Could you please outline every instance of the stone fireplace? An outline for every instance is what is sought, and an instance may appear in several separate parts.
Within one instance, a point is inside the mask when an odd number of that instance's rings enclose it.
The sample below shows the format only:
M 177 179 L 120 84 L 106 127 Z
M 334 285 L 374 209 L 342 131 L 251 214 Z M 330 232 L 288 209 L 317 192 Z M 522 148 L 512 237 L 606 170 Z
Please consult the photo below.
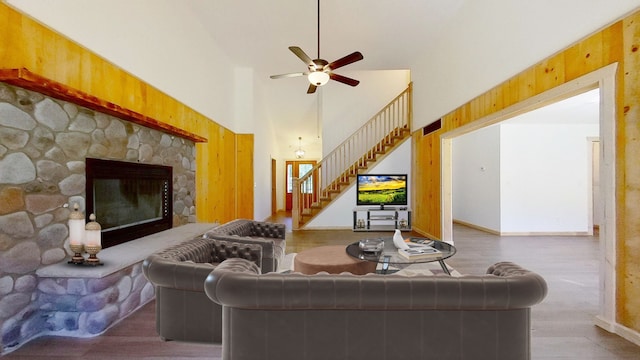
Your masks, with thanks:
M 195 145 L 193 141 L 47 96 L 40 93 L 0 82 L 0 336 L 3 353 L 43 333 L 77 336 L 91 336 L 99 333 L 152 298 L 153 290 L 142 275 L 139 261 L 114 270 L 84 277 L 80 275 L 42 275 L 43 270 L 59 264 L 64 271 L 78 271 L 65 263 L 69 254 L 67 221 L 70 212 L 68 204 L 78 203 L 82 211 L 87 213 L 87 186 L 86 158 L 104 159 L 137 164 L 157 165 L 170 168 L 172 173 L 168 190 L 172 202 L 161 211 L 171 209 L 168 214 L 161 214 L 169 228 L 195 222 Z M 135 185 L 154 189 L 154 184 L 144 183 Z

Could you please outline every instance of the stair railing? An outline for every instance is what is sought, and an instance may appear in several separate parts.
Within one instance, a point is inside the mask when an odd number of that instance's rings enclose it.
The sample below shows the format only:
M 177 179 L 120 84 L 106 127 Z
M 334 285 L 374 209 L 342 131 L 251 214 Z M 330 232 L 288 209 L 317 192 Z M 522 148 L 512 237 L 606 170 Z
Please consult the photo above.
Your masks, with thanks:
M 385 147 L 394 145 L 395 139 L 402 139 L 410 132 L 412 117 L 412 82 L 407 88 L 376 114 L 372 118 L 326 156 L 304 175 L 298 179 L 293 178 L 292 209 L 292 229 L 299 229 L 303 215 L 312 213 L 313 207 L 319 207 L 320 201 L 332 201 L 332 194 L 341 192 L 341 186 L 349 185 L 360 169 L 366 169 L 367 161 L 375 161 L 377 155 L 385 152 Z

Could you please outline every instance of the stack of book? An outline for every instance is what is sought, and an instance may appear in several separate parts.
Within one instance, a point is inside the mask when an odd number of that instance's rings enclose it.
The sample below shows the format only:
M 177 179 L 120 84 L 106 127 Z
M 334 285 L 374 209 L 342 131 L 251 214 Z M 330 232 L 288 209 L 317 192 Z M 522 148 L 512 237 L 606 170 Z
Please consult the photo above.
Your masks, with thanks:
M 409 260 L 437 259 L 442 257 L 442 253 L 437 249 L 429 245 L 413 244 L 409 244 L 409 248 L 402 249 L 398 249 L 399 255 Z

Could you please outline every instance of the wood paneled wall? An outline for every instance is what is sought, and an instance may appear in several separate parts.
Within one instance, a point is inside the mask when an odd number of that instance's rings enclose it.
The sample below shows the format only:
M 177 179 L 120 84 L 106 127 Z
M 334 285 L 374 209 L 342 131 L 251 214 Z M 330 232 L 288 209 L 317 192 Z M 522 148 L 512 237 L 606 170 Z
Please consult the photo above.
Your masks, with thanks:
M 234 133 L 215 122 L 72 41 L 0 2 L 0 69 L 25 69 L 44 78 L 52 80 L 78 92 L 91 95 L 101 100 L 146 116 L 190 134 L 194 134 L 208 141 L 197 144 L 196 201 L 198 222 L 225 222 L 238 217 L 237 199 L 239 194 L 253 193 L 253 175 L 252 156 L 236 157 L 236 145 L 240 141 L 244 144 L 253 140 Z M 253 216 L 253 201 L 243 204 L 242 214 Z M 243 170 L 243 178 L 252 180 L 238 183 L 235 174 L 238 169 Z
M 440 135 L 475 121 L 612 63 L 618 62 L 616 105 L 616 192 L 618 266 L 617 273 L 617 322 L 636 331 L 640 331 L 640 245 L 640 71 L 640 11 L 580 41 L 574 45 L 546 59 L 445 115 L 442 129 L 423 137 L 421 128 L 413 133 L 414 148 L 413 163 L 415 186 L 415 210 L 414 229 L 438 237 L 442 236 L 441 220 Z

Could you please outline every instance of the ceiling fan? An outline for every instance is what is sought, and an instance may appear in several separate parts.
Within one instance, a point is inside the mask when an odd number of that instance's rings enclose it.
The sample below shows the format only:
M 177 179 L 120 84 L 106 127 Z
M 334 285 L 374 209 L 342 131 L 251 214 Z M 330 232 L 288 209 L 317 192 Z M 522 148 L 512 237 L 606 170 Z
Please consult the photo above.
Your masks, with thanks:
M 363 55 L 358 51 L 352 53 L 330 63 L 325 60 L 320 58 L 320 0 L 318 0 L 318 26 L 317 37 L 318 55 L 316 59 L 312 59 L 299 47 L 290 45 L 289 50 L 295 54 L 299 58 L 307 65 L 309 71 L 274 75 L 269 77 L 273 79 L 307 76 L 310 84 L 306 94 L 311 94 L 315 92 L 318 86 L 326 84 L 330 79 L 352 86 L 357 86 L 360 81 L 334 73 L 333 70 L 337 69 L 363 59 Z

